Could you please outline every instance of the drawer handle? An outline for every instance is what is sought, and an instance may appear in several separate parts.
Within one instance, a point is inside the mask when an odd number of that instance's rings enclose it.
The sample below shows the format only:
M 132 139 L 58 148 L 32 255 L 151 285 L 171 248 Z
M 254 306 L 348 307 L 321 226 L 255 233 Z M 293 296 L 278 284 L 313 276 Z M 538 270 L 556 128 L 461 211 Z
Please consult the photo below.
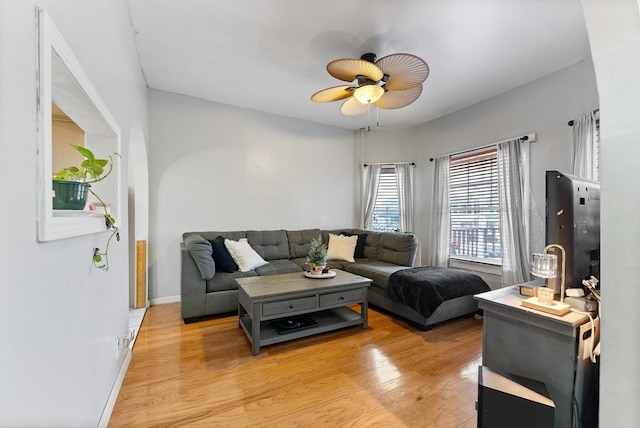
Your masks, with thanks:
M 294 307 L 293 303 L 292 305 L 291 303 L 289 306 L 290 309 L 293 309 Z
M 344 296 L 340 296 L 339 300 L 340 299 L 341 300 L 345 300 Z

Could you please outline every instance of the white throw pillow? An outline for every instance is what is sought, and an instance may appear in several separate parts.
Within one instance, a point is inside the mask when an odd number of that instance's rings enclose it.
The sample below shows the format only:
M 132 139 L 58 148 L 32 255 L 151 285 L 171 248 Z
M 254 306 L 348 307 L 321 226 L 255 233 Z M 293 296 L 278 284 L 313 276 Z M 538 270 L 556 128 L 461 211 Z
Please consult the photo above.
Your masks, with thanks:
M 357 235 L 348 237 L 343 235 L 339 235 L 329 234 L 329 239 L 327 255 L 327 260 L 343 260 L 349 262 L 355 262 L 354 255 L 357 242 Z
M 250 246 L 246 238 L 243 238 L 238 241 L 233 241 L 226 238 L 224 242 L 225 246 L 236 263 L 240 272 L 247 272 L 264 265 L 268 263 Z

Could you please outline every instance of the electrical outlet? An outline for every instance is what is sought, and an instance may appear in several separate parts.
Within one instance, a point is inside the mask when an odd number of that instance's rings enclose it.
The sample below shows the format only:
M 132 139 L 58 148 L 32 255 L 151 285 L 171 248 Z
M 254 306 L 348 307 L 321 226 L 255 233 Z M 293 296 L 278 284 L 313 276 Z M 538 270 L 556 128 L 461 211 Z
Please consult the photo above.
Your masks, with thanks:
M 135 330 L 131 329 L 133 330 L 129 330 L 128 334 L 120 336 L 117 336 L 117 356 L 119 357 L 122 350 L 126 348 L 130 345 L 133 340 L 135 336 Z
M 122 336 L 118 336 L 117 339 L 117 344 L 118 350 L 120 350 L 126 348 L 129 344 L 131 340 L 129 335 L 126 335 Z

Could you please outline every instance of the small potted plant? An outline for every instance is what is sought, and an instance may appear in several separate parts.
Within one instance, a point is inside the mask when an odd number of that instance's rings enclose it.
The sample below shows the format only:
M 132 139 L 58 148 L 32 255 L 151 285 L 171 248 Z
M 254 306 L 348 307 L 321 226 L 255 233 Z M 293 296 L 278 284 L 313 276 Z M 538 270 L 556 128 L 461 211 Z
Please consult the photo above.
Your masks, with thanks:
M 119 156 L 116 152 L 107 159 L 102 159 L 96 158 L 92 151 L 84 146 L 72 145 L 84 158 L 83 162 L 78 166 L 69 166 L 53 174 L 53 188 L 54 192 L 53 203 L 53 209 L 76 210 L 83 210 L 86 205 L 88 193 L 93 194 L 98 200 L 102 201 L 90 188 L 92 183 L 98 182 L 103 180 L 109 176 L 113 169 L 113 156 Z
M 326 266 L 327 254 L 327 245 L 322 242 L 321 236 L 315 239 L 312 239 L 309 251 L 307 258 L 307 265 L 310 269 L 310 273 L 314 275 L 321 275 Z
M 104 209 L 104 214 L 107 230 L 111 230 L 104 253 L 98 248 L 93 249 L 93 261 L 96 267 L 105 270 L 109 269 L 108 256 L 108 250 L 111 240 L 114 236 L 120 241 L 119 231 L 114 217 L 109 214 L 108 206 L 91 188 L 91 184 L 104 180 L 110 175 L 113 169 L 114 156 L 120 156 L 115 152 L 106 159 L 96 158 L 91 150 L 83 146 L 71 145 L 85 158 L 79 166 L 69 166 L 53 174 L 53 209 L 72 210 L 84 210 L 89 192 L 93 195 Z

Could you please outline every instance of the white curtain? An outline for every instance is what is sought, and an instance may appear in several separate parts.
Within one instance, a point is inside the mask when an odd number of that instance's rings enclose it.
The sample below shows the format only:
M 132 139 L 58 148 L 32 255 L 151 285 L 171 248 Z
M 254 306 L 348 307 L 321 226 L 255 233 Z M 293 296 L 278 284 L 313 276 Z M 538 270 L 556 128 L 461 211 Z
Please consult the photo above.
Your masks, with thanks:
M 595 113 L 591 112 L 583 115 L 574 121 L 573 132 L 572 155 L 572 174 L 582 178 L 593 180 L 598 180 L 596 169 L 595 160 L 595 144 L 596 120 Z
M 382 167 L 380 164 L 372 164 L 364 167 L 364 173 L 363 182 L 364 184 L 362 204 L 363 208 L 363 212 L 362 225 L 363 229 L 368 229 L 372 217 L 378 192 L 379 181 Z
M 433 199 L 431 205 L 431 216 L 429 230 L 431 239 L 428 246 L 429 252 L 428 261 L 429 265 L 435 266 L 448 267 L 451 241 L 450 234 L 450 217 L 449 194 L 450 160 L 450 155 L 435 157 L 434 162 L 433 193 Z
M 500 227 L 502 258 L 502 285 L 506 286 L 523 283 L 529 280 L 529 243 L 528 234 L 529 226 L 528 157 L 528 142 L 517 139 L 498 144 L 498 174 L 500 201 Z
M 413 232 L 413 222 L 414 218 L 413 211 L 413 172 L 414 166 L 410 163 L 400 163 L 394 165 L 398 189 L 399 215 L 400 230 L 404 232 Z

